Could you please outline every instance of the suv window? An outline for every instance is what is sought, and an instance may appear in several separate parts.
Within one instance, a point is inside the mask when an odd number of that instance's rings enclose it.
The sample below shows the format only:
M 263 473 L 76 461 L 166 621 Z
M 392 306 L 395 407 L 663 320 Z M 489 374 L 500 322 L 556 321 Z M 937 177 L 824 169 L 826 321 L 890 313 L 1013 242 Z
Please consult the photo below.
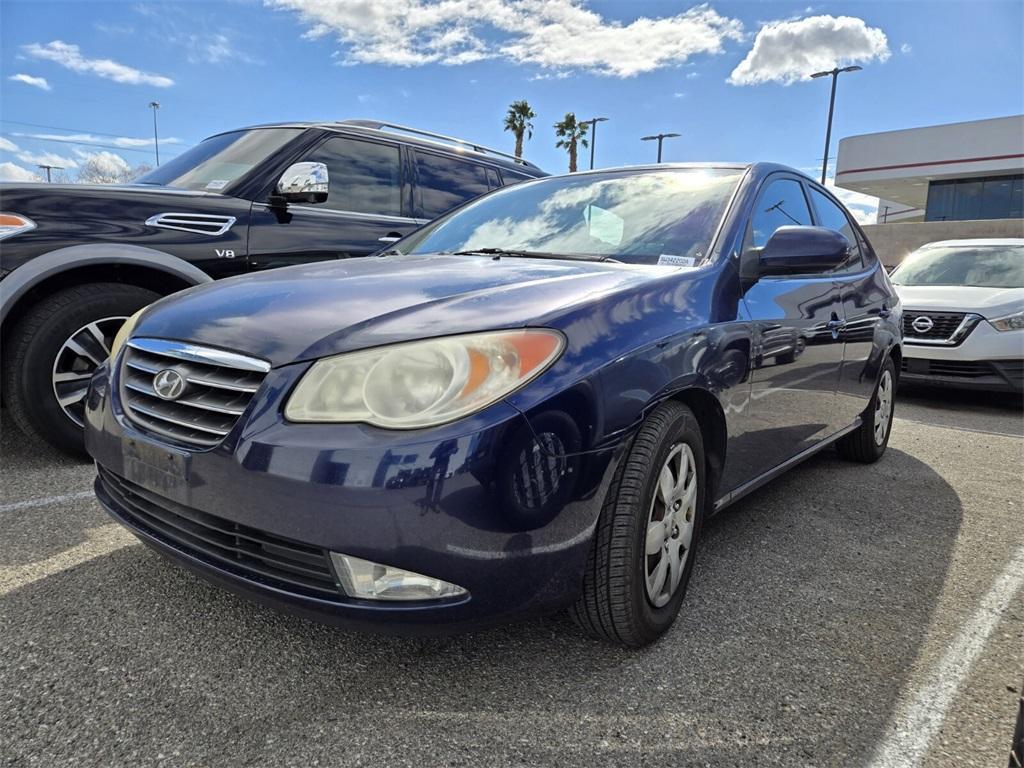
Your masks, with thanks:
M 535 177 L 507 169 L 503 169 L 501 172 L 504 186 L 510 185 L 524 181 L 532 180 Z
M 401 203 L 402 188 L 400 150 L 397 146 L 340 137 L 329 139 L 312 151 L 305 159 L 312 162 L 322 162 L 327 166 L 329 174 L 329 198 L 322 206 L 330 209 L 362 213 L 402 216 Z
M 751 220 L 748 236 L 748 247 L 762 248 L 779 227 L 791 225 L 811 225 L 811 217 L 801 183 L 793 179 L 784 178 L 770 181 L 760 196 Z
M 420 215 L 427 218 L 435 218 L 462 203 L 489 191 L 487 167 L 446 157 L 416 151 L 415 158 L 420 205 Z
M 845 263 L 836 268 L 835 272 L 848 272 L 859 271 L 863 265 L 861 254 L 860 241 L 854 228 L 845 212 L 831 199 L 812 186 L 810 192 L 813 203 L 818 215 L 819 225 L 837 232 L 845 236 L 851 245 L 849 257 Z

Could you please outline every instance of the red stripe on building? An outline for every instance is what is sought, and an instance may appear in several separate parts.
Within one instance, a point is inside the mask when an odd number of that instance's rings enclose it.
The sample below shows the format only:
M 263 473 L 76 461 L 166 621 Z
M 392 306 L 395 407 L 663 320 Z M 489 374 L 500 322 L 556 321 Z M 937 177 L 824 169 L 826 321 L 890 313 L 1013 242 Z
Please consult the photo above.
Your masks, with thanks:
M 1010 154 L 1004 155 L 979 157 L 959 159 L 888 165 L 883 166 L 849 169 L 837 172 L 837 175 L 897 169 L 943 165 L 1000 160 L 1024 158 L 1024 154 Z

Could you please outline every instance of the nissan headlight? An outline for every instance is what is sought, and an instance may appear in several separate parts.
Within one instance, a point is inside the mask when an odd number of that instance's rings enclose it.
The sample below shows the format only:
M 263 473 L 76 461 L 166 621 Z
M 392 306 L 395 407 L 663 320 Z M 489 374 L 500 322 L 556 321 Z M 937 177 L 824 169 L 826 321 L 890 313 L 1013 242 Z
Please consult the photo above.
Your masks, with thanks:
M 112 364 L 121 349 L 127 341 L 145 308 L 139 310 L 127 319 L 116 334 L 110 348 L 110 356 L 109 358 Z
M 1000 318 L 989 320 L 989 323 L 998 331 L 1007 331 L 1024 329 L 1024 311 L 1015 313 Z
M 37 228 L 35 222 L 27 217 L 18 214 L 7 212 L 0 212 L 0 240 Z
M 560 355 L 566 342 L 559 332 L 546 329 L 525 329 L 471 334 L 409 342 L 321 359 L 305 374 L 287 402 L 284 415 L 292 422 L 359 422 L 392 429 L 412 429 L 439 425 L 478 412 L 525 385 L 546 370 Z

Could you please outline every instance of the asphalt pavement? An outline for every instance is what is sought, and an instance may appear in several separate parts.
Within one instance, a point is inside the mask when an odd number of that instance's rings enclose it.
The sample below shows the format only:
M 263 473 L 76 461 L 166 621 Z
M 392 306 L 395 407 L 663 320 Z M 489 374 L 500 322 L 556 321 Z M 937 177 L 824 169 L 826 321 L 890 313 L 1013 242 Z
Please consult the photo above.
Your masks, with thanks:
M 1024 454 L 1022 411 L 1016 399 L 914 392 L 901 396 L 889 452 L 873 467 L 846 463 L 828 450 L 709 522 L 680 620 L 658 644 L 632 652 L 587 639 L 562 615 L 459 637 L 428 641 L 353 634 L 274 612 L 217 589 L 157 556 L 111 522 L 90 496 L 92 467 L 29 448 L 13 427 L 3 426 L 0 446 L 0 765 L 21 766 L 672 766 L 1005 766 L 1024 669 Z

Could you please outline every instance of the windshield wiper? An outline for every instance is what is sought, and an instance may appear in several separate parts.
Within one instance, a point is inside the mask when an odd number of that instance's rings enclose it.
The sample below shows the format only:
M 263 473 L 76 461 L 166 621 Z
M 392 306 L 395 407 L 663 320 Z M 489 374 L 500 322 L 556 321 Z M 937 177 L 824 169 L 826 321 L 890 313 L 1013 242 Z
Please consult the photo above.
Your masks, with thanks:
M 451 255 L 480 255 L 507 256 L 527 258 L 574 260 L 583 261 L 619 262 L 611 257 L 594 254 L 570 254 L 527 250 L 507 249 L 495 247 L 484 247 L 453 252 Z

